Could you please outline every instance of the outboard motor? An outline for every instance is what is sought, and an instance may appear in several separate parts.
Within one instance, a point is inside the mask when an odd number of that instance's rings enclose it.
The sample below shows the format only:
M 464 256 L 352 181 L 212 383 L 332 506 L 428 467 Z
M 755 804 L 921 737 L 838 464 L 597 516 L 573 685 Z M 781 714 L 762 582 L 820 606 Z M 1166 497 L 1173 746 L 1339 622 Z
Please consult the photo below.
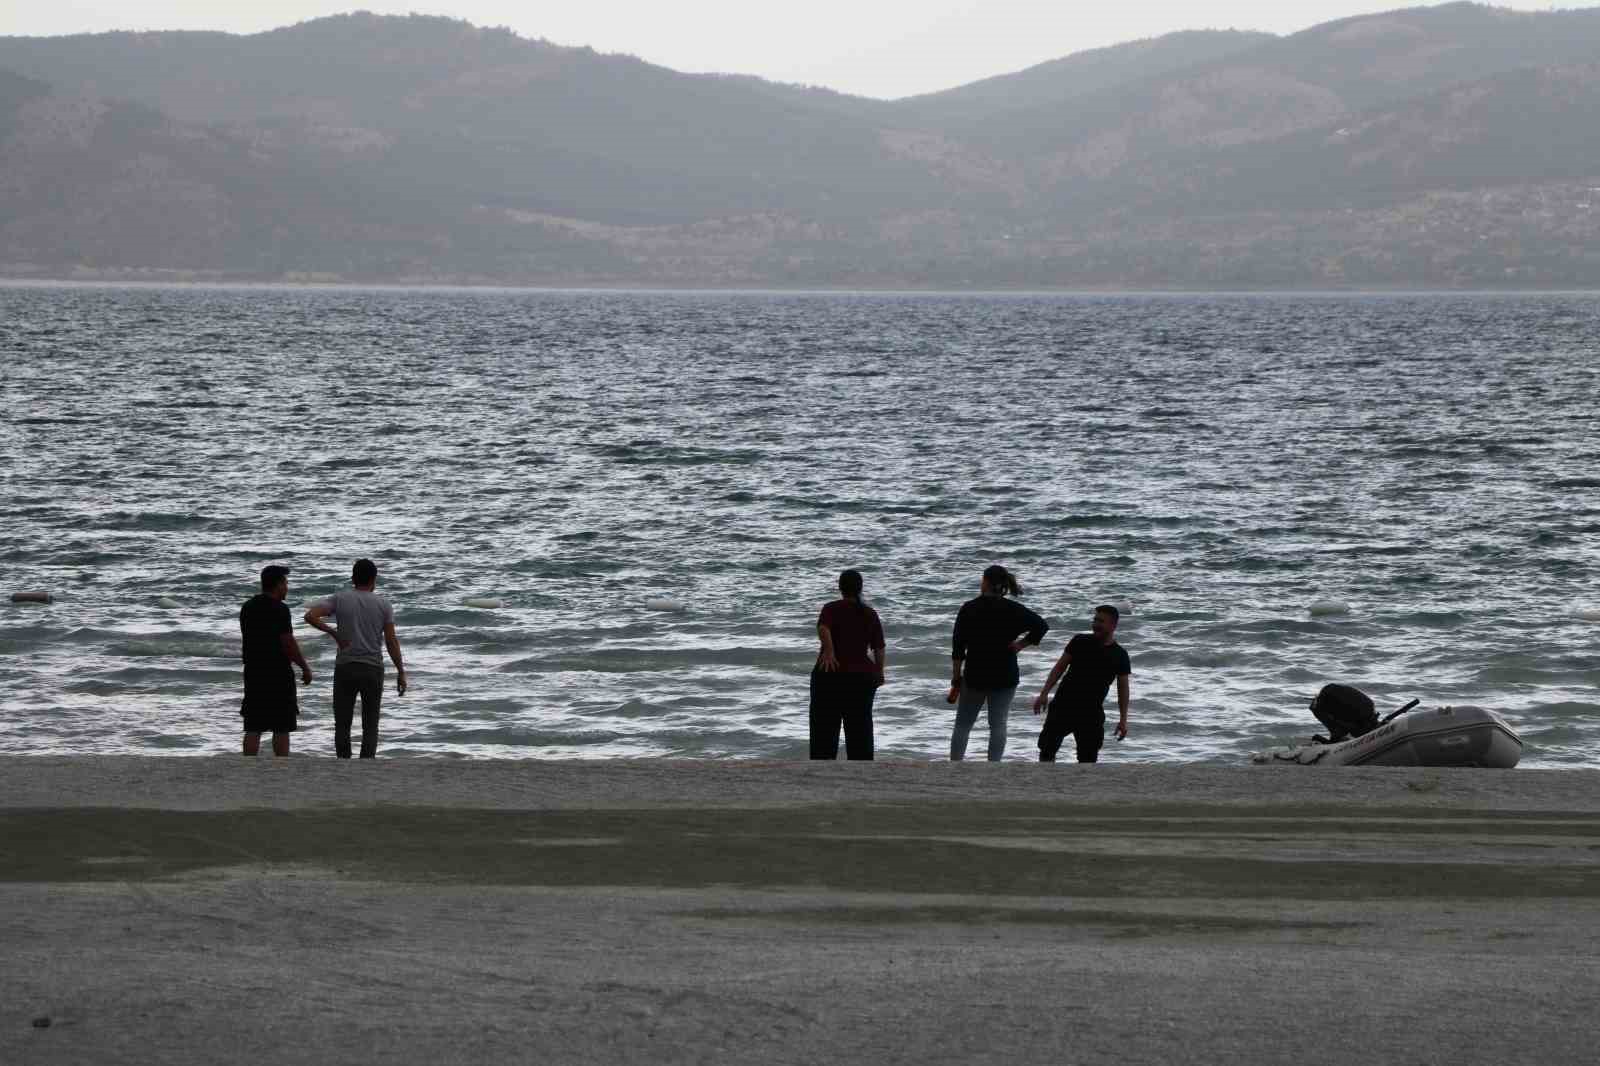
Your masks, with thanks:
M 1310 703 L 1310 708 L 1315 717 L 1330 731 L 1326 743 L 1335 743 L 1363 735 L 1378 727 L 1379 721 L 1373 701 L 1365 694 L 1354 687 L 1338 684 L 1327 684 Z

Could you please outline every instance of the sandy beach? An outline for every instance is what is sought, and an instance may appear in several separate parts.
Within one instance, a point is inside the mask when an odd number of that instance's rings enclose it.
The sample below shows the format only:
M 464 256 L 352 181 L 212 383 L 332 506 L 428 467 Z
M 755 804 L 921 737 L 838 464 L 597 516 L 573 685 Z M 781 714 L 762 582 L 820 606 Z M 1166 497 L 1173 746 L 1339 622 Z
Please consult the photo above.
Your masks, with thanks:
M 1600 1031 L 1600 773 L 1040 765 L 376 761 L 36 757 L 0 760 L 0 1063 L 241 1062 L 1049 1062 L 1588 1063 Z

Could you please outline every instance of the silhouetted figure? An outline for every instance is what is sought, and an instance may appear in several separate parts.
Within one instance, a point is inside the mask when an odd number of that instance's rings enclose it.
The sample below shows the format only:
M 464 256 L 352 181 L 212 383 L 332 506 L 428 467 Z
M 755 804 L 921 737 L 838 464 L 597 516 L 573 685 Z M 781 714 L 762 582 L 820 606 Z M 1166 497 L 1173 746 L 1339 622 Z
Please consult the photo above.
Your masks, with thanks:
M 849 568 L 840 574 L 838 581 L 841 597 L 823 606 L 817 623 L 820 651 L 810 678 L 810 758 L 824 760 L 836 760 L 841 724 L 845 733 L 847 759 L 870 760 L 874 757 L 872 710 L 876 689 L 885 682 L 885 640 L 879 615 L 862 600 L 863 575 Z
M 1017 651 L 1040 642 L 1049 628 L 1047 621 L 1009 597 L 1022 594 L 1020 583 L 1004 566 L 992 565 L 983 572 L 979 595 L 961 606 L 954 626 L 952 691 L 957 709 L 950 750 L 951 761 L 964 760 L 970 733 L 980 710 L 987 708 L 989 730 L 988 761 L 997 762 L 1003 757 L 1007 740 L 1007 717 L 1019 680 Z
M 1104 740 L 1105 720 L 1104 701 L 1113 680 L 1117 683 L 1119 714 L 1116 736 L 1119 741 L 1127 736 L 1131 665 L 1127 652 L 1113 639 L 1120 617 L 1116 606 L 1102 605 L 1095 609 L 1090 633 L 1074 635 L 1051 670 L 1032 708 L 1037 716 L 1045 708 L 1051 688 L 1065 676 L 1060 689 L 1052 702 L 1038 740 L 1041 762 L 1054 762 L 1066 734 L 1074 736 L 1078 763 L 1095 763 Z
M 336 754 L 340 758 L 350 758 L 352 726 L 356 699 L 360 697 L 362 733 L 360 758 L 375 758 L 384 678 L 383 654 L 385 647 L 397 671 L 397 693 L 402 696 L 407 692 L 407 681 L 394 624 L 393 610 L 387 599 L 376 594 L 377 566 L 369 559 L 359 559 L 352 568 L 352 587 L 325 598 L 307 610 L 304 621 L 334 638 L 338 646 L 333 691 Z M 337 629 L 327 626 L 324 618 L 335 618 Z
M 292 665 L 298 665 L 303 683 L 309 685 L 313 676 L 293 633 L 291 616 L 286 601 L 288 568 L 271 564 L 260 571 L 261 592 L 243 604 L 239 616 L 242 644 L 244 694 L 240 712 L 243 719 L 243 755 L 257 756 L 262 732 L 271 732 L 274 756 L 287 756 L 290 752 L 290 734 L 297 729 L 298 705 Z

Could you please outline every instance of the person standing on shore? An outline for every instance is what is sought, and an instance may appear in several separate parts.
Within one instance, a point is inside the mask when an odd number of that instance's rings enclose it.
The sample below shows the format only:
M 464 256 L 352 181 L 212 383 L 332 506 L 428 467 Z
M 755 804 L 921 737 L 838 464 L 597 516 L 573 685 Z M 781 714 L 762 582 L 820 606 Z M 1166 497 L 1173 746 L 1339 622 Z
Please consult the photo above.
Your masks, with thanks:
M 360 697 L 362 735 L 360 758 L 375 758 L 384 676 L 383 654 L 385 647 L 397 673 L 397 694 L 403 696 L 407 690 L 407 680 L 395 627 L 393 610 L 388 600 L 376 594 L 377 568 L 370 559 L 359 559 L 352 566 L 352 586 L 320 601 L 306 612 L 305 622 L 334 638 L 338 646 L 333 687 L 336 756 L 347 759 L 351 757 L 351 734 L 356 698 Z M 330 616 L 338 622 L 336 630 L 323 620 Z
M 842 724 L 848 760 L 872 760 L 874 756 L 872 708 L 877 688 L 885 682 L 886 653 L 884 632 L 877 612 L 862 600 L 863 577 L 856 569 L 846 569 L 838 578 L 839 598 L 822 607 L 816 626 L 821 648 L 810 678 L 810 758 L 814 760 L 836 760 Z
M 291 733 L 297 729 L 298 703 L 291 663 L 300 667 L 302 684 L 310 685 L 313 676 L 294 635 L 290 611 L 286 604 L 288 567 L 269 565 L 260 572 L 261 592 L 247 601 L 240 610 L 244 692 L 240 712 L 243 719 L 243 755 L 257 756 L 262 732 L 271 732 L 274 756 L 289 756 Z
M 1024 592 L 1016 577 L 1002 565 L 991 565 L 982 574 L 979 596 L 966 602 L 959 610 L 953 633 L 953 671 L 950 701 L 958 704 L 950 748 L 951 761 L 964 760 L 969 736 L 980 710 L 987 708 L 989 730 L 988 761 L 997 762 L 1003 757 L 1007 740 L 1007 716 L 1020 679 L 1016 653 L 1028 646 L 1040 644 L 1050 625 L 1040 616 L 1009 597 Z
M 1114 679 L 1117 685 L 1119 717 L 1115 735 L 1120 742 L 1128 733 L 1131 663 L 1129 655 L 1114 638 L 1120 616 L 1117 607 L 1102 604 L 1095 609 L 1090 633 L 1073 636 L 1049 674 L 1033 706 L 1035 716 L 1048 705 L 1049 710 L 1038 740 L 1040 762 L 1054 762 L 1066 734 L 1073 734 L 1079 763 L 1095 763 L 1104 741 L 1105 721 L 1104 700 Z M 1053 702 L 1049 702 L 1049 692 L 1064 675 L 1065 679 Z

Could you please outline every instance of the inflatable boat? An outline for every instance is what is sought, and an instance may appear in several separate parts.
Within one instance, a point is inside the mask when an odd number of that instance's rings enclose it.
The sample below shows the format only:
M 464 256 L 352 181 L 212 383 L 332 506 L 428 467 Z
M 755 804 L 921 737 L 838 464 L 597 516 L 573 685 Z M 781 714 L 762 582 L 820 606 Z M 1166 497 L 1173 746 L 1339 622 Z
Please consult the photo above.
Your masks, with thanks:
M 1523 742 L 1500 715 L 1492 711 L 1474 706 L 1446 706 L 1428 710 L 1411 710 L 1394 715 L 1370 731 L 1346 740 L 1275 749 L 1252 755 L 1252 761 L 1259 764 L 1473 767 L 1512 768 L 1519 762 Z

